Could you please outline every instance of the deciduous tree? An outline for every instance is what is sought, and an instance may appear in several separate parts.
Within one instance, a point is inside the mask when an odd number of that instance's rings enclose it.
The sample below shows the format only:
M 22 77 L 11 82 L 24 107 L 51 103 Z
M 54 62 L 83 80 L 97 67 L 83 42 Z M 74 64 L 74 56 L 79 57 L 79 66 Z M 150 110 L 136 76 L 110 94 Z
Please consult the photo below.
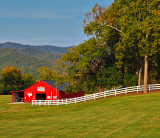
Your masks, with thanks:
M 122 67 L 122 72 L 125 72 L 126 68 L 130 65 L 126 61 L 126 59 L 132 60 L 130 62 L 131 66 L 132 65 L 136 64 L 139 75 L 137 76 L 141 76 L 142 68 L 142 63 L 144 63 L 144 94 L 147 92 L 148 72 L 148 58 L 151 58 L 159 52 L 160 34 L 160 11 L 159 0 L 115 0 L 112 5 L 107 8 L 96 5 L 93 7 L 92 11 L 86 14 L 87 20 L 84 20 L 84 32 L 90 35 L 94 35 L 101 40 L 103 40 L 102 42 L 107 43 L 104 41 L 109 40 L 104 37 L 106 33 L 109 29 L 108 28 L 112 29 L 117 32 L 118 40 L 116 44 L 114 43 L 116 55 L 118 61 L 117 63 L 118 67 Z M 109 46 L 111 50 L 111 45 L 109 45 Z M 112 38 L 114 38 L 112 35 L 111 33 Z M 127 66 L 125 66 L 126 62 Z M 139 82 L 140 84 L 140 79 Z M 143 61 L 144 58 L 144 62 Z
M 21 69 L 19 69 L 12 67 L 7 67 L 3 69 L 1 74 L 2 76 L 2 82 L 6 89 L 8 85 L 9 86 L 10 86 L 12 90 L 19 90 L 22 86 L 22 74 L 20 70 Z

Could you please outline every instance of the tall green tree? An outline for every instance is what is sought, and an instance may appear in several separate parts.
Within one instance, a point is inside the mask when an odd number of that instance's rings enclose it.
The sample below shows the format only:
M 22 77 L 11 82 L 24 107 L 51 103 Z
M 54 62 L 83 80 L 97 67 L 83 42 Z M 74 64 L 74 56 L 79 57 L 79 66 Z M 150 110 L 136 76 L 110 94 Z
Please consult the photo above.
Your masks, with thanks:
M 159 28 L 160 21 L 158 13 L 159 9 L 158 10 L 159 5 L 159 1 L 155 0 L 134 0 L 136 1 L 129 0 L 123 1 L 125 0 L 119 0 L 118 3 L 119 5 L 123 5 L 123 8 L 121 8 L 120 13 L 121 13 L 120 18 L 121 16 L 120 23 L 121 33 L 122 37 L 120 45 L 120 47 L 127 43 L 129 44 L 125 47 L 122 48 L 124 49 L 127 47 L 133 49 L 136 45 L 139 56 L 143 58 L 144 60 L 144 93 L 147 93 L 148 75 L 148 58 L 151 58 L 159 52 L 159 44 L 160 36 L 159 31 L 160 33 L 160 26 Z M 135 45 L 133 40 L 136 40 Z
M 22 82 L 23 86 L 22 84 L 22 89 L 26 89 L 28 87 L 32 85 L 36 82 L 35 76 L 34 76 L 30 74 L 22 74 Z
M 12 67 L 6 67 L 8 68 L 4 68 L 1 73 L 2 77 L 2 83 L 7 90 L 8 85 L 9 86 L 11 87 L 11 90 L 19 90 L 22 86 L 22 74 L 20 70 L 21 69 L 19 69 Z
M 88 92 L 103 91 L 105 87 L 106 88 L 119 85 L 118 81 L 120 81 L 120 77 L 118 77 L 120 72 L 118 72 L 115 68 L 114 60 L 110 50 L 107 46 L 107 45 L 102 44 L 99 40 L 95 39 L 95 37 L 93 37 L 88 40 L 73 48 L 67 53 L 62 55 L 62 60 L 69 63 L 68 70 L 68 76 L 71 78 L 72 82 L 72 88 L 76 90 L 75 91 L 79 90 L 83 90 L 83 91 Z M 109 76 L 111 77 L 115 77 L 115 81 L 113 85 L 113 82 L 109 81 Z M 107 71 L 110 66 L 110 72 L 111 72 L 111 68 L 112 69 L 115 69 L 112 73 L 108 73 L 107 72 Z
M 44 80 L 56 80 L 56 72 L 55 71 L 51 71 L 50 68 L 49 68 L 45 66 L 41 66 L 38 70 L 38 71 L 40 74 L 39 75 L 39 79 Z
M 57 83 L 66 82 L 67 82 L 68 75 L 67 74 L 65 70 L 65 66 L 66 68 L 65 64 L 61 63 L 61 60 L 59 59 L 55 62 L 53 62 L 57 64 L 55 65 L 54 66 L 54 70 L 52 70 L 49 68 L 45 66 L 40 67 L 38 70 L 39 74 L 40 72 L 39 77 L 39 79 L 42 80 L 47 80 L 56 81 Z
M 0 88 L 2 92 L 2 94 L 9 94 L 10 90 L 11 91 L 23 90 L 31 85 L 36 82 L 35 77 L 35 76 L 28 74 L 22 74 L 20 70 L 21 69 L 19 69 L 12 67 L 7 67 L 3 69 L 1 73 L 1 81 Z
M 126 68 L 130 64 L 134 65 L 136 62 L 137 69 L 139 73 L 139 76 L 141 76 L 143 59 L 144 59 L 144 93 L 148 92 L 147 91 L 148 65 L 148 58 L 151 58 L 159 52 L 159 35 L 160 30 L 159 23 L 160 25 L 159 10 L 159 0 L 115 0 L 110 7 L 106 8 L 96 5 L 93 7 L 92 11 L 87 14 L 88 20 L 83 21 L 85 22 L 84 31 L 88 34 L 94 35 L 104 41 L 107 39 L 102 37 L 107 28 L 114 29 L 119 35 L 119 42 L 115 44 L 116 57 L 118 60 L 117 65 L 122 68 L 123 72 L 125 72 Z M 130 63 L 125 61 L 127 59 L 131 60 Z M 124 65 L 127 63 L 127 66 Z

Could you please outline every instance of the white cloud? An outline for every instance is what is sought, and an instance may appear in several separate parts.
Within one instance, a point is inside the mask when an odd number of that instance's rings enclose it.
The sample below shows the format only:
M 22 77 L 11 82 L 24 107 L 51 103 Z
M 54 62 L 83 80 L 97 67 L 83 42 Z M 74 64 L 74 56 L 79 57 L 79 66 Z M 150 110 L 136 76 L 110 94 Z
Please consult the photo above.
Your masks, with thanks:
M 41 11 L 35 10 L 37 11 L 18 11 L 20 12 L 16 11 L 12 12 L 8 11 L 0 11 L 0 17 L 7 18 L 24 18 L 39 19 L 70 19 L 73 17 L 71 16 L 59 15 L 56 13 L 52 11 L 46 11 L 48 10 Z

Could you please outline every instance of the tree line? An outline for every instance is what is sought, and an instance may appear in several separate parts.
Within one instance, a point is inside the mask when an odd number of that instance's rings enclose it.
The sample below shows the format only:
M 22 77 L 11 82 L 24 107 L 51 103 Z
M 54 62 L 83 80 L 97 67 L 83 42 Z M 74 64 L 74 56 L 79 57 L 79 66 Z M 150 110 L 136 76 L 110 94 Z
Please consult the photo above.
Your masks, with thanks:
M 147 93 L 147 83 L 159 83 L 160 63 L 159 64 L 160 52 L 160 4 L 158 0 L 115 0 L 110 7 L 100 6 L 96 4 L 91 11 L 86 14 L 86 18 L 83 25 L 85 34 L 92 36 L 90 39 L 83 42 L 79 45 L 73 48 L 67 53 L 62 56 L 62 60 L 66 62 L 68 74 L 72 81 L 72 88 L 81 89 L 85 90 L 89 92 L 100 91 L 114 87 L 121 87 L 137 85 L 144 85 L 144 93 Z

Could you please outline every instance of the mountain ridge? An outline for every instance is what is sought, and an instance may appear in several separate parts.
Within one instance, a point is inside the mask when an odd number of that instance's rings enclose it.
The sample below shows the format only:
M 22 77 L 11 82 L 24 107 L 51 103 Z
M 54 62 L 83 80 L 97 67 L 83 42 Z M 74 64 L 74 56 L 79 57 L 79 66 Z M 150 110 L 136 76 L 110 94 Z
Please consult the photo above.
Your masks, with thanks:
M 55 64 L 55 62 L 54 61 L 61 57 L 62 54 L 66 53 L 68 48 L 72 48 L 70 47 L 61 47 L 44 45 L 42 46 L 35 46 L 18 44 L 18 43 L 7 42 L 5 43 L 0 43 L 0 73 L 4 67 L 12 66 L 18 68 L 23 72 L 21 73 L 29 73 L 38 77 L 39 73 L 37 72 L 38 68 L 42 66 L 46 66 L 52 69 L 53 69 L 53 64 Z
M 39 45 L 35 46 L 31 45 L 27 45 L 16 43 L 10 42 L 6 42 L 4 43 L 0 43 L 0 49 L 3 48 L 8 48 L 21 50 L 25 48 L 29 48 L 43 51 L 44 52 L 55 54 L 56 53 L 60 54 L 65 53 L 66 53 L 68 48 L 72 48 L 72 46 L 65 47 L 61 47 L 49 45 Z

